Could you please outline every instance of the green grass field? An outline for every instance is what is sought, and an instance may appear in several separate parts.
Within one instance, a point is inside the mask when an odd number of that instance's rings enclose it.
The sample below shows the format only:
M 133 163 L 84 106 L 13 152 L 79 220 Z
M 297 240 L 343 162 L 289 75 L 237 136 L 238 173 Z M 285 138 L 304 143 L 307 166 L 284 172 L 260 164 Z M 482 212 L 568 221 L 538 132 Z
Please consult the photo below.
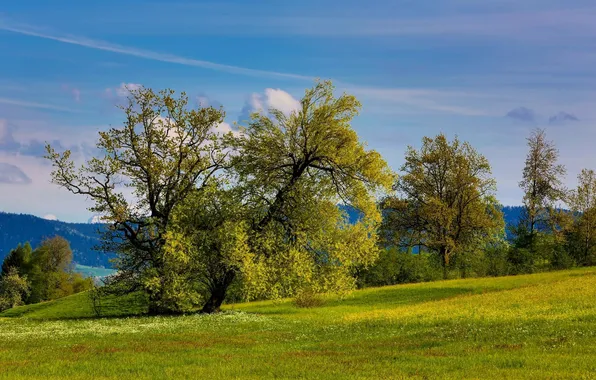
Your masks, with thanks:
M 228 305 L 222 314 L 173 317 L 121 316 L 144 312 L 144 301 L 138 297 L 109 300 L 104 312 L 111 317 L 95 319 L 84 293 L 56 301 L 13 309 L 0 314 L 0 377 L 9 378 L 252 378 L 371 378 L 378 379 L 401 378 L 488 378 L 585 379 L 596 378 L 596 267 L 568 271 L 502 278 L 458 280 L 370 289 L 355 292 L 343 301 L 330 296 L 324 306 L 310 309 L 296 308 L 291 301 Z

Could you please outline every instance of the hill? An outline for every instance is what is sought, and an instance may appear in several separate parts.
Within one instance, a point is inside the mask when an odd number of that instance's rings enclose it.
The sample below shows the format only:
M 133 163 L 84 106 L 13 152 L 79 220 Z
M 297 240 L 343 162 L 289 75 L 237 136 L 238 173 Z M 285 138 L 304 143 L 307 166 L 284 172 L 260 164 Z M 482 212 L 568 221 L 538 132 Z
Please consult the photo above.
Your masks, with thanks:
M 95 251 L 94 247 L 99 243 L 100 230 L 106 227 L 102 224 L 80 223 L 67 223 L 59 221 L 43 219 L 32 215 L 4 213 L 0 211 L 0 261 L 6 256 L 8 252 L 19 244 L 29 241 L 35 248 L 44 238 L 59 235 L 65 238 L 70 242 L 73 253 L 73 259 L 75 263 L 85 266 L 111 268 L 109 260 L 112 256 Z M 508 206 L 503 208 L 506 225 L 514 224 L 518 221 L 522 208 L 518 206 Z M 359 219 L 359 213 L 352 208 L 341 206 L 347 212 L 349 220 L 353 223 Z
M 358 291 L 344 299 L 328 297 L 324 306 L 308 309 L 296 308 L 291 301 L 246 303 L 226 306 L 226 311 L 218 315 L 192 315 L 172 317 L 120 317 L 128 313 L 137 314 L 143 311 L 142 299 L 108 299 L 106 313 L 110 318 L 95 319 L 85 293 L 46 303 L 16 308 L 0 314 L 0 373 L 8 378 L 121 378 L 125 373 L 137 378 L 341 378 L 433 378 L 450 379 L 473 378 L 590 378 L 596 370 L 596 267 L 575 270 L 511 277 L 473 279 L 395 286 Z
M 0 260 L 3 260 L 8 253 L 19 244 L 29 241 L 33 247 L 39 245 L 43 239 L 57 235 L 61 236 L 68 240 L 73 251 L 73 261 L 78 264 L 95 267 L 110 267 L 109 261 L 110 256 L 93 249 L 99 243 L 100 229 L 105 227 L 100 224 L 72 223 L 43 219 L 35 216 L 23 214 L 15 214 L 0 212 Z

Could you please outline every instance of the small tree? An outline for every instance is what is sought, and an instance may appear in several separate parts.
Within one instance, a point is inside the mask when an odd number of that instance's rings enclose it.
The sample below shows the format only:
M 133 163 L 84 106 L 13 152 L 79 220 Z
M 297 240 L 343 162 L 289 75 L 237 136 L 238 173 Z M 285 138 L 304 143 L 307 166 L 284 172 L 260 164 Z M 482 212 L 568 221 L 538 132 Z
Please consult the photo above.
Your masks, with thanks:
M 28 276 L 31 286 L 31 294 L 27 301 L 29 303 L 33 303 L 62 297 L 68 295 L 73 294 L 73 290 L 72 286 L 68 280 L 71 270 L 72 260 L 72 251 L 67 240 L 59 236 L 44 240 L 32 253 L 30 269 Z
M 523 178 L 519 184 L 524 193 L 524 212 L 520 224 L 514 231 L 517 236 L 517 246 L 535 252 L 536 235 L 541 231 L 546 231 L 554 225 L 551 216 L 555 215 L 555 203 L 563 199 L 565 194 L 562 179 L 566 172 L 565 167 L 557 163 L 559 153 L 553 142 L 547 140 L 545 131 L 541 129 L 535 129 L 527 140 L 529 149 L 523 172 Z
M 22 305 L 29 294 L 29 285 L 27 282 L 26 278 L 19 276 L 17 269 L 11 266 L 7 273 L 0 277 L 0 311 L 21 305 Z
M 403 174 L 394 186 L 399 196 L 386 198 L 382 204 L 385 216 L 382 235 L 386 244 L 404 248 L 423 247 L 440 256 L 445 279 L 448 275 L 448 269 L 452 257 L 458 253 L 471 252 L 498 237 L 504 223 L 502 214 L 498 208 L 495 197 L 496 183 L 491 174 L 491 169 L 488 161 L 467 143 L 462 143 L 456 138 L 450 143 L 442 133 L 434 138 L 425 137 L 420 151 L 410 146 L 406 153 L 406 162 L 401 168 Z
M 4 260 L 2 266 L 2 270 L 0 276 L 7 275 L 11 268 L 15 268 L 21 276 L 25 275 L 29 269 L 30 262 L 32 249 L 28 242 L 23 245 L 19 244 L 17 248 L 10 251 Z
M 578 176 L 578 187 L 568 195 L 568 202 L 574 217 L 574 224 L 570 232 L 570 238 L 568 244 L 568 249 L 580 265 L 593 265 L 596 261 L 596 173 L 592 170 L 583 169 Z

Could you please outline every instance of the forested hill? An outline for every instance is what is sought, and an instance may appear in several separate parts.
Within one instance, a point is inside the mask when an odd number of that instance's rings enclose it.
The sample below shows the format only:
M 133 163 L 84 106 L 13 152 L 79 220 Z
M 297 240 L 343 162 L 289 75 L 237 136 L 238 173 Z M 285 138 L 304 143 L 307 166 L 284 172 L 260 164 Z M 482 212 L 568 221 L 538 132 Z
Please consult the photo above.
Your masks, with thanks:
M 70 242 L 73 253 L 73 261 L 79 264 L 97 267 L 110 267 L 108 255 L 98 252 L 93 249 L 99 242 L 99 229 L 104 227 L 100 224 L 76 223 L 68 223 L 43 219 L 35 216 L 22 214 L 12 214 L 0 212 L 0 260 L 6 256 L 8 252 L 19 244 L 28 241 L 35 248 L 43 239 L 57 235 L 62 236 Z M 519 219 L 522 208 L 518 206 L 510 207 L 503 207 L 505 221 L 507 225 L 516 223 Z M 358 218 L 358 214 L 355 210 L 346 208 L 351 222 L 355 222 Z
M 73 252 L 73 259 L 74 263 L 97 267 L 110 267 L 108 255 L 98 252 L 93 249 L 99 242 L 99 229 L 104 227 L 100 224 L 71 223 L 49 220 L 30 215 L 22 214 L 13 214 L 0 212 L 0 259 L 4 259 L 8 252 L 19 244 L 28 241 L 35 248 L 43 239 L 58 235 L 63 237 L 69 241 Z

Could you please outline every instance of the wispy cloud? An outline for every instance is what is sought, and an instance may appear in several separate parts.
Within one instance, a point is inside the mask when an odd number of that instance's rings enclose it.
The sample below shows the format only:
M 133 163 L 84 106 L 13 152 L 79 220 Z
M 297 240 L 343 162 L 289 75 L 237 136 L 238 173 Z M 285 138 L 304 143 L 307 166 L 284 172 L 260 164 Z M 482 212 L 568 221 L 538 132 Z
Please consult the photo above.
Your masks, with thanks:
M 14 24 L 4 19 L 0 19 L 0 30 L 8 31 L 24 35 L 36 37 L 89 48 L 127 55 L 145 59 L 179 64 L 189 66 L 199 67 L 208 69 L 242 75 L 255 76 L 275 77 L 299 80 L 313 80 L 313 77 L 295 74 L 253 69 L 189 58 L 121 45 L 111 43 L 104 41 L 79 36 L 69 35 L 64 35 L 42 31 L 27 25 Z
M 368 98 L 386 102 L 390 104 L 400 104 L 413 107 L 445 113 L 472 116 L 491 116 L 492 113 L 484 109 L 461 105 L 454 104 L 454 101 L 466 104 L 466 99 L 482 97 L 482 94 L 474 94 L 465 92 L 448 90 L 437 90 L 425 88 L 377 88 L 353 86 L 342 84 L 347 90 L 364 99 Z
M 428 36 L 432 35 L 453 36 L 511 38 L 529 40 L 544 40 L 576 38 L 591 38 L 596 36 L 596 25 L 593 21 L 596 17 L 596 7 L 563 9 L 541 11 L 475 12 L 427 17 L 415 17 L 405 18 L 398 15 L 385 17 L 286 17 L 266 20 L 262 20 L 264 25 L 273 32 L 288 34 L 335 36 Z
M 0 104 L 4 104 L 17 106 L 21 107 L 32 108 L 44 109 L 58 111 L 74 113 L 78 113 L 83 111 L 81 111 L 65 107 L 48 104 L 32 102 L 15 99 L 5 98 L 0 98 Z

